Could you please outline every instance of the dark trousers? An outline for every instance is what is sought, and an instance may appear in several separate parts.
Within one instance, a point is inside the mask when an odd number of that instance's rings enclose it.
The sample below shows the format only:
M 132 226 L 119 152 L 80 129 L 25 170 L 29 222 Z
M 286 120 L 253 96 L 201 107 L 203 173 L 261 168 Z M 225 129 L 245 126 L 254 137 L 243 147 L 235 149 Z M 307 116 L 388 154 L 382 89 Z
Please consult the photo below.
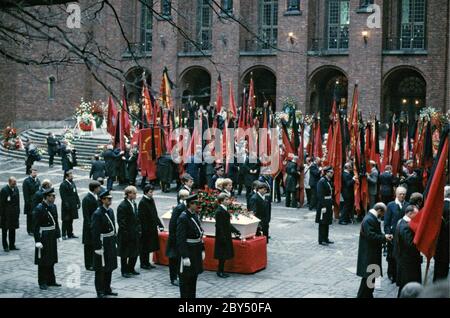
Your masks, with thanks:
M 294 192 L 286 191 L 286 207 L 290 207 L 297 208 L 298 205 L 296 196 L 297 192 Z
M 361 283 L 358 291 L 357 298 L 373 298 L 374 287 L 372 288 L 368 287 L 367 282 L 367 278 L 362 278 L 361 281 Z
M 31 211 L 27 214 L 26 215 L 26 223 L 27 233 L 33 233 L 32 217 L 32 213 Z
M 368 209 L 372 209 L 375 204 L 376 204 L 377 196 L 375 195 L 369 195 L 369 205 Z
M 106 272 L 103 270 L 98 270 L 100 271 L 95 271 L 95 287 L 97 294 L 103 294 L 112 292 L 111 287 L 111 282 L 112 272 Z
M 310 210 L 314 210 L 316 209 L 317 201 L 317 190 L 315 186 L 312 186 L 311 189 L 311 205 L 310 203 L 309 208 Z
M 142 252 L 141 250 L 140 254 L 139 259 L 140 257 L 140 262 L 141 266 L 149 266 L 150 264 L 150 253 L 148 252 Z
M 93 267 L 94 251 L 93 245 L 89 244 L 84 244 L 84 258 L 85 268 L 88 269 Z
M 448 277 L 449 269 L 449 265 L 448 261 L 446 262 L 435 261 L 434 269 L 434 273 L 433 282 L 434 282 L 441 279 L 445 279 Z
M 26 164 L 26 175 L 30 175 L 31 171 L 31 169 L 32 165 L 30 164 Z
M 135 265 L 137 261 L 137 257 L 121 257 L 121 270 L 122 274 L 134 272 L 135 270 Z
M 281 200 L 281 189 L 283 180 L 282 179 L 282 174 L 280 173 L 275 179 L 275 198 L 277 202 L 280 202 Z
M 319 223 L 318 239 L 319 243 L 325 242 L 329 241 L 329 225 L 327 224 L 323 224 Z
M 390 278 L 393 282 L 397 281 L 397 263 L 395 258 L 393 255 L 393 246 L 392 242 L 387 242 L 387 255 L 386 259 L 388 263 L 388 270 L 387 268 L 388 278 Z
M 245 187 L 246 189 L 246 194 L 247 206 L 250 198 L 253 194 L 254 193 L 251 186 L 247 186 Z
M 62 227 L 61 230 L 63 238 L 65 236 L 72 237 L 73 235 L 73 220 L 64 221 L 63 219 L 62 223 Z
M 353 206 L 354 202 L 354 198 L 349 198 L 344 200 L 341 211 L 340 212 L 340 216 L 339 221 L 342 222 L 350 222 L 352 218 Z
M 308 206 L 311 211 L 311 188 L 307 189 L 306 187 L 305 189 L 307 201 Z
M 108 177 L 107 182 L 107 190 L 112 190 L 115 177 Z
M 180 299 L 181 298 L 196 298 L 196 288 L 198 275 L 186 274 L 185 272 L 179 274 Z
M 218 262 L 218 271 L 216 272 L 220 273 L 224 273 L 225 259 L 219 259 Z
M 180 266 L 180 262 L 179 264 L 180 259 L 178 258 L 169 258 L 169 270 L 170 278 L 171 282 L 177 280 L 178 278 L 178 273 Z
M 10 249 L 15 247 L 15 229 L 2 229 L 2 240 L 3 248 L 6 249 Z
M 50 154 L 52 155 L 49 155 L 49 166 L 52 166 L 54 163 L 54 154 Z
M 54 265 L 48 266 L 44 266 L 38 265 L 38 284 L 41 285 L 51 285 L 56 283 L 56 281 L 54 271 Z
M 261 223 L 261 227 L 263 235 L 266 237 L 267 243 L 269 242 L 269 224 L 263 223 Z

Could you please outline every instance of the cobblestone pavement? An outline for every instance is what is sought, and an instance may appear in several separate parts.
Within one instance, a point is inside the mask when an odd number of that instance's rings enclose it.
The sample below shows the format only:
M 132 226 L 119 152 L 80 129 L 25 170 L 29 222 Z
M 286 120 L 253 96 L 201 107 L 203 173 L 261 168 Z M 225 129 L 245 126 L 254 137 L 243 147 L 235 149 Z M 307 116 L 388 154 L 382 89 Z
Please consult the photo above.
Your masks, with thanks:
M 330 229 L 330 238 L 336 243 L 326 247 L 317 244 L 317 226 L 314 222 L 314 213 L 306 209 L 291 209 L 283 207 L 282 203 L 273 205 L 270 229 L 271 240 L 268 246 L 268 264 L 266 269 L 251 275 L 232 274 L 230 278 L 224 279 L 218 278 L 214 272 L 205 272 L 198 278 L 197 297 L 264 298 L 287 297 L 285 298 L 351 298 L 356 296 L 360 280 L 355 274 L 356 266 L 359 225 L 333 225 Z M 83 255 L 83 247 L 81 243 L 82 219 L 74 221 L 74 233 L 81 238 L 64 241 L 58 244 L 59 262 L 55 267 L 56 278 L 64 287 L 41 291 L 37 284 L 37 267 L 34 263 L 34 240 L 25 232 L 25 216 L 21 214 L 20 227 L 17 231 L 17 245 L 21 250 L 7 253 L 0 249 L 0 297 L 85 298 L 95 297 L 94 280 L 94 273 L 84 270 Z M 135 298 L 158 297 L 179 297 L 179 288 L 170 285 L 167 266 L 158 266 L 150 271 L 141 270 L 141 275 L 130 279 L 122 278 L 119 269 L 113 272 L 112 285 L 120 297 Z M 6 184 L 8 176 L 12 175 L 17 178 L 21 193 L 24 176 L 25 167 L 22 161 L 5 158 L 0 155 L 0 187 Z M 54 183 L 57 194 L 62 177 L 61 166 L 49 169 L 45 164 L 37 163 L 40 179 L 48 178 Z M 160 216 L 176 203 L 175 192 L 166 193 L 155 191 L 155 199 Z M 375 297 L 396 297 L 397 289 L 386 277 L 382 277 L 380 286 L 375 289 Z M 87 169 L 75 168 L 75 179 L 81 199 L 87 192 L 88 174 Z M 121 187 L 115 186 L 113 206 L 114 212 L 122 197 Z M 60 214 L 60 200 L 58 194 L 56 203 Z M 383 260 L 384 273 L 387 268 Z M 244 200 L 244 195 L 238 199 Z

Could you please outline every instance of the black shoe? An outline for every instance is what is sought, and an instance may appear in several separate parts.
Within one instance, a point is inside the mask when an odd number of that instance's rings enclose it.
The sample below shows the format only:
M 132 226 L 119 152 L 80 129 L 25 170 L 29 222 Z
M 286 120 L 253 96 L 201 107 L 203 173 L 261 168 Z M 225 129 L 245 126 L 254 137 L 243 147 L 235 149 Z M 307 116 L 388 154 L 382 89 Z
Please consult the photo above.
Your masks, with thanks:
M 217 272 L 216 275 L 221 278 L 226 278 L 228 277 L 224 275 L 226 274 L 219 272 Z
M 141 265 L 140 267 L 141 269 L 150 270 L 152 267 L 149 265 Z
M 179 284 L 178 280 L 173 280 L 172 279 L 171 284 L 175 286 L 179 286 Z
M 122 277 L 126 278 L 130 278 L 133 276 L 131 274 L 127 273 L 122 273 Z
M 334 244 L 334 242 L 329 240 L 327 240 L 326 243 L 329 244 Z
M 339 224 L 342 225 L 346 225 L 349 223 L 345 221 L 339 221 Z
M 89 271 L 95 271 L 93 267 L 87 267 L 86 270 Z
M 6 252 L 10 252 L 10 249 L 8 248 L 4 248 L 5 253 Z
M 133 271 L 129 274 L 134 275 L 140 275 L 140 273 L 135 271 Z
M 69 240 L 70 239 L 74 238 L 75 239 L 79 237 L 75 235 L 68 236 Z
M 118 296 L 118 293 L 116 292 L 109 291 L 111 292 L 106 292 L 106 294 L 104 295 L 111 296 Z
M 15 247 L 11 247 L 10 250 L 20 250 L 20 248 L 18 248 L 14 246 Z
M 67 240 L 67 236 L 62 236 L 62 240 Z
M 324 242 L 319 242 L 319 245 L 328 246 L 328 243 Z
M 61 287 L 62 285 L 55 282 L 56 283 L 48 284 L 48 286 L 55 287 Z
M 97 298 L 106 298 L 106 295 L 102 293 L 97 293 Z
M 38 286 L 40 287 L 39 288 L 42 290 L 47 290 L 48 289 L 47 285 L 43 284 Z

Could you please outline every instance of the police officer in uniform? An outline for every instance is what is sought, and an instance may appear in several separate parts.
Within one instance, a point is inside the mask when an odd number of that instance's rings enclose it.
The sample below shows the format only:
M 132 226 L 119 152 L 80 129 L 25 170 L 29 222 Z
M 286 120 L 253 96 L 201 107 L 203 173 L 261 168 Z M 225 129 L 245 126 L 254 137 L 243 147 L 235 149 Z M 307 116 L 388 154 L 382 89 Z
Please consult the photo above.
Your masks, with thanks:
M 37 175 L 37 169 L 33 167 L 31 169 L 31 173 L 23 182 L 23 194 L 25 203 L 24 208 L 24 214 L 26 214 L 27 233 L 33 236 L 32 221 L 33 198 L 36 192 L 40 189 L 41 183 Z
M 57 209 L 54 203 L 55 199 L 55 193 L 53 188 L 50 188 L 43 193 L 44 198 L 42 203 L 38 204 L 32 212 L 34 229 L 35 249 L 35 264 L 38 265 L 38 282 L 40 289 L 45 290 L 50 286 L 60 287 L 61 285 L 56 283 L 54 271 L 54 264 L 58 262 L 57 243 L 61 237 L 60 226 L 59 228 Z
M 73 234 L 73 220 L 78 218 L 78 209 L 80 208 L 81 204 L 77 191 L 76 185 L 73 181 L 73 174 L 72 170 L 64 172 L 64 180 L 61 184 L 59 189 L 62 203 L 61 204 L 62 231 L 62 239 L 71 238 L 79 238 Z
M 332 208 L 332 202 L 333 190 L 332 183 L 333 171 L 331 167 L 328 167 L 324 169 L 325 176 L 320 179 L 317 185 L 317 206 L 316 217 L 315 222 L 319 224 L 318 241 L 320 245 L 324 245 L 333 244 L 333 242 L 329 240 L 329 226 L 332 222 L 333 211 Z
M 119 295 L 111 290 L 111 279 L 112 273 L 117 267 L 117 257 L 116 234 L 115 219 L 113 210 L 110 208 L 112 200 L 112 196 L 108 190 L 99 194 L 99 197 L 102 203 L 102 206 L 98 207 L 92 216 L 91 228 L 92 240 L 95 253 L 94 259 L 95 281 L 95 286 L 98 298 L 103 298 L 106 296 L 115 296 Z
M 179 216 L 177 223 L 176 237 L 177 249 L 180 256 L 180 270 L 179 274 L 180 298 L 196 298 L 196 289 L 198 274 L 203 273 L 203 261 L 205 257 L 205 250 L 203 242 L 203 231 L 196 213 L 197 207 L 197 195 L 195 194 L 186 198 L 187 209 Z

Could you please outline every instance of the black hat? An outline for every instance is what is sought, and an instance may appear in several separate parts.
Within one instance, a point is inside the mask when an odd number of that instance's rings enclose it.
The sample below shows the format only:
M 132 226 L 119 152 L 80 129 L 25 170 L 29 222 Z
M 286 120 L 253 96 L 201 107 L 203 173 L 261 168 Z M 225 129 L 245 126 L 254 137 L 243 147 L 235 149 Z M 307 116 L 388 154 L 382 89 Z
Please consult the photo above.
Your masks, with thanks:
M 106 190 L 104 191 L 99 194 L 99 198 L 101 199 L 106 198 L 112 198 L 112 195 L 111 195 L 109 190 Z
M 197 194 L 193 194 L 189 196 L 185 199 L 185 200 L 188 205 L 190 202 L 198 199 L 198 195 Z
M 55 194 L 55 191 L 53 187 L 51 188 L 47 189 L 43 192 L 43 196 L 45 199 L 48 195 Z

